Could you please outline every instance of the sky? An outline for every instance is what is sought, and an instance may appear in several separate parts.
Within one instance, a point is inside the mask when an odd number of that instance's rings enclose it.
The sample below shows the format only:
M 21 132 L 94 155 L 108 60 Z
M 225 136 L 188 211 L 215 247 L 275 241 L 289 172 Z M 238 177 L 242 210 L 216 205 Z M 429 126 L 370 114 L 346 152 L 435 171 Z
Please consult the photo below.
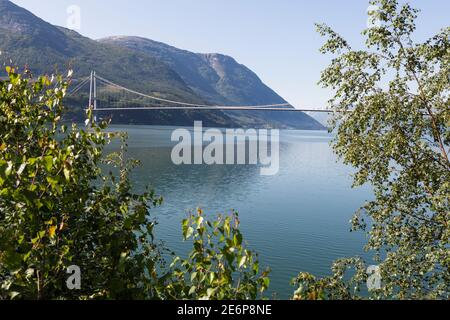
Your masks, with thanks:
M 324 108 L 332 93 L 317 85 L 321 72 L 330 61 L 331 57 L 320 54 L 318 50 L 323 43 L 323 39 L 315 31 L 314 23 L 327 23 L 342 35 L 355 47 L 361 46 L 364 40 L 360 33 L 367 25 L 368 0 L 220 0 L 73 0 L 12 0 L 50 23 L 66 27 L 80 27 L 77 31 L 83 35 L 95 39 L 116 35 L 128 35 L 145 37 L 195 52 L 228 54 L 257 73 L 265 83 L 297 108 Z M 421 10 L 418 25 L 417 40 L 423 40 L 432 36 L 442 28 L 450 25 L 450 0 L 411 0 L 410 3 Z M 71 6 L 76 6 L 80 13 L 80 25 L 73 24 Z

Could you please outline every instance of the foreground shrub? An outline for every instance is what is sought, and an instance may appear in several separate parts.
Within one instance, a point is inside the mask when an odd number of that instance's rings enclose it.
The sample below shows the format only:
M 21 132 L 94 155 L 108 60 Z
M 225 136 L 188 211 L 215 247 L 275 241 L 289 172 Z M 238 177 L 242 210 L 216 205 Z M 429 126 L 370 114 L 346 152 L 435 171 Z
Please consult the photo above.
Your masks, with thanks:
M 268 277 L 269 270 L 260 273 L 259 261 L 256 254 L 245 247 L 243 237 L 239 229 L 239 221 L 238 214 L 234 213 L 230 216 L 220 216 L 215 220 L 209 221 L 200 208 L 196 215 L 191 215 L 182 222 L 183 239 L 192 241 L 193 249 L 186 260 L 176 257 L 172 263 L 170 271 L 167 277 L 168 285 L 164 287 L 166 297 L 173 299 L 231 299 L 238 300 L 257 299 L 268 288 L 270 281 Z
M 8 79 L 0 82 L 0 291 L 0 299 L 12 298 L 31 299 L 100 298 L 144 298 L 151 295 L 154 271 L 159 260 L 159 250 L 152 241 L 153 222 L 148 220 L 149 207 L 161 202 L 152 192 L 137 194 L 132 193 L 127 174 L 131 165 L 124 157 L 124 152 L 108 157 L 108 164 L 119 168 L 120 176 L 104 175 L 100 168 L 104 147 L 113 136 L 102 131 L 105 127 L 105 123 L 97 125 L 88 121 L 89 130 L 78 128 L 75 124 L 68 128 L 60 121 L 63 111 L 62 102 L 67 90 L 69 80 L 61 77 L 41 77 L 35 80 L 19 74 L 8 66 Z M 80 290 L 69 290 L 66 285 L 67 267 L 75 265 L 81 269 L 82 284 Z

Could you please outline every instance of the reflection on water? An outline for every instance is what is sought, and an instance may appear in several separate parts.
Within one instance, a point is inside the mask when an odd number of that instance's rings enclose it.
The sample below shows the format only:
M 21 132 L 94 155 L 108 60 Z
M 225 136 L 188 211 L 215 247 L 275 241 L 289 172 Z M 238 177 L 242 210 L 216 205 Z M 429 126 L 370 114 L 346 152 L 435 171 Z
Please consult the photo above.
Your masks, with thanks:
M 164 204 L 152 211 L 159 221 L 156 231 L 157 238 L 164 240 L 170 248 L 182 256 L 191 247 L 182 242 L 180 222 L 188 212 L 200 206 L 209 214 L 226 213 L 235 208 L 240 214 L 242 230 L 249 246 L 258 252 L 263 266 L 271 266 L 271 290 L 278 292 L 280 298 L 287 298 L 292 291 L 289 282 L 300 271 L 307 271 L 319 275 L 329 274 L 332 261 L 340 257 L 362 255 L 365 238 L 362 233 L 350 233 L 349 221 L 354 211 L 372 196 L 369 188 L 351 189 L 351 169 L 338 162 L 329 145 L 331 138 L 327 132 L 307 131 L 280 131 L 280 172 L 274 176 L 261 176 L 259 166 L 243 165 L 173 165 L 170 159 L 171 147 L 170 134 L 176 128 L 143 126 L 113 126 L 113 130 L 127 131 L 129 135 L 129 152 L 131 157 L 141 160 L 142 166 L 133 173 L 133 181 L 138 189 L 148 184 L 164 197 Z

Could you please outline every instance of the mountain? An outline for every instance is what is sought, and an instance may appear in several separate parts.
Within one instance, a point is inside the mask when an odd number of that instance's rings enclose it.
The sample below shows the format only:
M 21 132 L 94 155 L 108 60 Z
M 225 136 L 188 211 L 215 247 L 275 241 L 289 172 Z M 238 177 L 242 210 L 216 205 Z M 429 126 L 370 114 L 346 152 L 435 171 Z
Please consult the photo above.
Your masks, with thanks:
M 0 0 L 0 51 L 2 51 L 2 60 L 8 61 L 12 59 L 14 64 L 18 66 L 28 65 L 34 74 L 54 73 L 56 69 L 62 71 L 72 68 L 78 79 L 89 75 L 91 70 L 95 70 L 100 75 L 127 88 L 168 99 L 203 104 L 246 105 L 283 103 L 284 100 L 264 84 L 252 71 L 236 62 L 233 58 L 217 54 L 198 54 L 178 49 L 162 43 L 135 37 L 116 37 L 95 41 L 68 29 L 49 24 L 30 12 L 6 0 Z M 310 117 L 302 113 L 296 113 L 296 116 L 282 112 L 176 111 L 158 111 L 113 112 L 113 121 L 122 123 L 192 125 L 193 120 L 203 120 L 205 126 L 254 126 L 293 127 L 307 129 L 322 129 L 323 127 Z M 79 120 L 83 117 L 82 111 L 87 101 L 87 89 L 76 98 L 69 99 L 66 103 L 70 108 L 70 118 Z
M 29 65 L 32 71 L 37 74 L 55 72 L 55 66 L 62 69 L 67 69 L 70 65 L 78 77 L 83 77 L 89 75 L 90 71 L 94 69 L 99 73 L 112 80 L 125 82 L 144 89 L 150 87 L 168 97 L 174 98 L 181 96 L 196 102 L 205 101 L 195 94 L 173 70 L 164 63 L 156 59 L 135 51 L 99 43 L 67 29 L 54 26 L 44 21 L 9 1 L 0 0 L 0 46 L 3 54 L 12 59 L 14 63 L 20 66 Z
M 231 57 L 219 54 L 199 54 L 176 48 L 160 42 L 138 37 L 116 36 L 98 40 L 102 43 L 111 44 L 148 54 L 151 57 L 157 58 L 163 61 L 179 74 L 184 81 L 200 96 L 207 98 L 211 103 L 218 104 L 241 105 L 245 104 L 252 105 L 286 103 L 286 101 L 263 83 L 256 74 L 243 65 L 239 64 Z
M 249 105 L 278 104 L 287 103 L 284 99 L 262 82 L 255 73 L 231 57 L 220 54 L 202 54 L 176 48 L 167 44 L 140 37 L 120 36 L 115 36 L 98 40 L 102 43 L 115 45 L 144 53 L 151 57 L 160 59 L 175 70 L 192 90 L 209 101 L 210 103 L 224 105 Z M 236 122 L 244 126 L 294 128 L 309 129 L 323 129 L 322 125 L 309 116 L 303 113 L 278 112 L 274 111 L 226 111 L 225 113 Z
M 207 101 L 193 92 L 186 84 L 177 73 L 162 61 L 144 54 L 128 49 L 101 43 L 82 36 L 76 32 L 49 24 L 26 10 L 6 0 L 0 0 L 0 46 L 5 62 L 11 59 L 16 66 L 23 66 L 28 65 L 34 74 L 50 74 L 58 70 L 67 70 L 70 66 L 78 78 L 88 76 L 93 69 L 109 80 L 145 93 L 158 95 L 164 98 L 187 101 L 194 103 L 206 103 Z M 131 112 L 124 114 L 114 114 L 114 121 L 135 123 L 187 125 L 192 123 L 198 117 L 195 112 L 183 111 L 168 111 L 162 112 L 152 111 L 150 112 Z M 81 120 L 84 116 L 82 110 L 87 104 L 87 94 L 86 90 L 78 99 L 69 99 L 70 115 L 73 120 Z M 212 126 L 222 126 L 233 121 L 219 110 L 202 116 L 205 123 Z

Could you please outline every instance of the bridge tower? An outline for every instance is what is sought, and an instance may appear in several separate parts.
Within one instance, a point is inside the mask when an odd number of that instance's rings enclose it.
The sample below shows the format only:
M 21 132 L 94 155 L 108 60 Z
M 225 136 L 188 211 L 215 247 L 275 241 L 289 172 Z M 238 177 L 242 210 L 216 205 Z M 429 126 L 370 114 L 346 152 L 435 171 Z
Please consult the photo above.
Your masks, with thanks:
M 94 113 L 94 121 L 97 121 L 96 117 L 97 101 L 97 94 L 96 77 L 96 73 L 95 71 L 91 71 L 90 80 L 90 84 L 89 103 L 89 108 L 91 108 L 92 106 Z

